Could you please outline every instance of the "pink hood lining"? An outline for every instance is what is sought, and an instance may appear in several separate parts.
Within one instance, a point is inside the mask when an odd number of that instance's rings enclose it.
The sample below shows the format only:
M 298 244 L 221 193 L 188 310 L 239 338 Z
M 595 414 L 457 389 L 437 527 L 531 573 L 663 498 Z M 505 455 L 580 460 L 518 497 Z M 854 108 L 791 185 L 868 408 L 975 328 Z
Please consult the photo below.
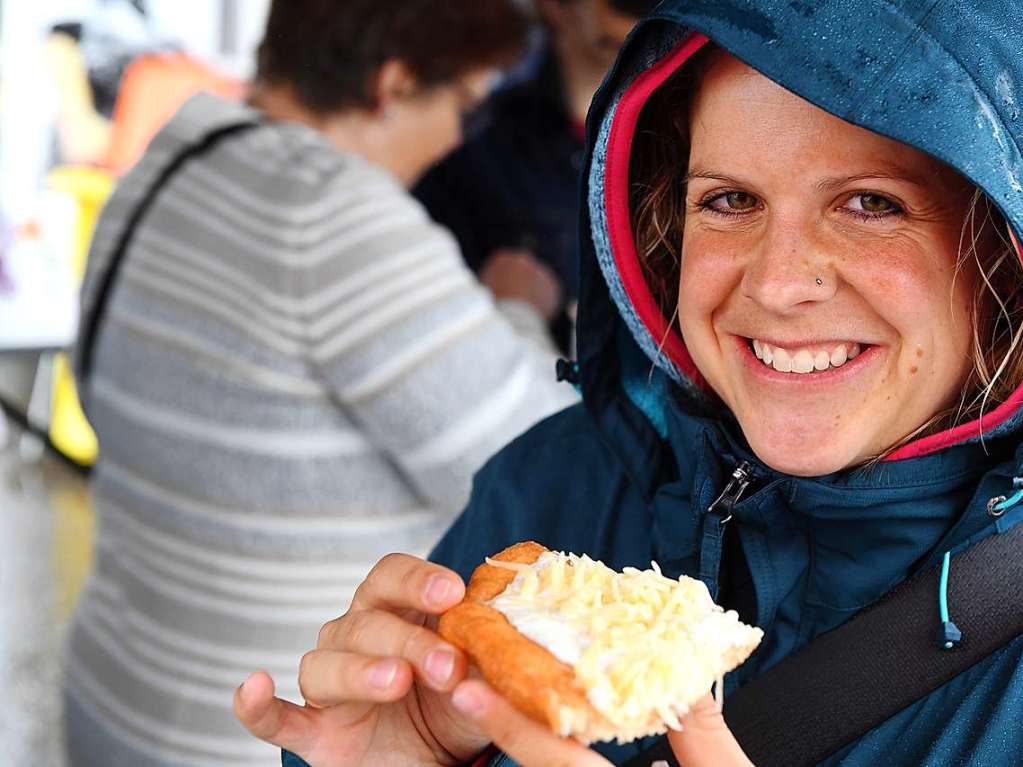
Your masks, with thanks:
M 636 249 L 632 226 L 629 196 L 629 167 L 632 142 L 642 109 L 655 91 L 709 41 L 705 35 L 693 33 L 670 53 L 640 75 L 627 89 L 616 108 L 608 138 L 604 187 L 605 207 L 610 247 L 624 289 L 639 318 L 654 339 L 662 342 L 661 349 L 686 377 L 705 392 L 713 393 L 693 361 L 678 330 L 665 318 L 651 292 L 643 274 Z M 948 430 L 913 441 L 892 452 L 884 460 L 893 461 L 925 456 L 966 440 L 978 438 L 1008 420 L 1023 406 L 1023 383 L 1008 399 L 992 411 L 975 420 Z M 1010 230 L 1009 236 L 1022 261 L 1023 249 L 1015 233 Z

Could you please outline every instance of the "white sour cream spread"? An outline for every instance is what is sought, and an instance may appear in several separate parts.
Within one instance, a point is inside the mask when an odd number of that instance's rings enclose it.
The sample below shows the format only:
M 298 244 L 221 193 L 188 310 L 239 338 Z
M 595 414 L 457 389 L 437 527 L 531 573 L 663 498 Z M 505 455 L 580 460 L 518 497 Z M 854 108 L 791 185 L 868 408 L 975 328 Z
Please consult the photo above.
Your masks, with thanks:
M 592 706 L 623 732 L 639 735 L 663 731 L 663 724 L 676 728 L 687 707 L 703 696 L 722 675 L 742 662 L 762 638 L 762 631 L 739 622 L 736 612 L 725 612 L 713 603 L 704 583 L 682 576 L 677 581 L 664 577 L 654 562 L 651 571 L 626 568 L 621 574 L 588 557 L 546 551 L 532 566 L 487 560 L 490 565 L 518 571 L 512 583 L 488 604 L 503 614 L 518 631 L 573 668 Z

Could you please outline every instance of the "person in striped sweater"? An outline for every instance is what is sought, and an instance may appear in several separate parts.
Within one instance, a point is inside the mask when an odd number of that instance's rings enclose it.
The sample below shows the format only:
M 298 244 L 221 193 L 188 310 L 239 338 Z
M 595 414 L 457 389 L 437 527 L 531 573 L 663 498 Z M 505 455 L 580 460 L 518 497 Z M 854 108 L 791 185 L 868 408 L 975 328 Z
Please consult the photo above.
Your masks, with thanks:
M 82 595 L 70 644 L 66 685 L 66 732 L 71 766 L 244 767 L 279 764 L 278 751 L 249 737 L 230 712 L 234 687 L 254 663 L 276 672 L 285 695 L 298 700 L 297 664 L 322 623 L 341 613 L 371 564 L 389 550 L 425 554 L 468 499 L 472 474 L 497 449 L 541 418 L 578 401 L 572 388 L 556 381 L 547 320 L 558 304 L 556 282 L 526 253 L 503 253 L 487 291 L 464 265 L 452 235 L 432 222 L 406 189 L 425 168 L 458 142 L 460 115 L 483 97 L 494 70 L 519 54 L 527 28 L 513 0 L 428 0 L 276 0 L 272 7 L 253 94 L 247 105 L 197 95 L 169 122 L 116 191 L 100 218 L 83 293 L 83 328 L 75 358 L 84 404 L 101 443 L 93 490 L 98 519 L 95 566 Z

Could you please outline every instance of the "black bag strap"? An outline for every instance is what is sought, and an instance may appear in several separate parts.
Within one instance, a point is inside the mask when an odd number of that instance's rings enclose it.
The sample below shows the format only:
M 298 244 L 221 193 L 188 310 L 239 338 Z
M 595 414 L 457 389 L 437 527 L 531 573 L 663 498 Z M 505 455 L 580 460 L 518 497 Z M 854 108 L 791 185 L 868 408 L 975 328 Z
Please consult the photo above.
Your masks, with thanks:
M 118 274 L 126 253 L 142 221 L 160 192 L 186 162 L 202 154 L 227 137 L 262 124 L 259 120 L 253 119 L 242 122 L 237 122 L 212 130 L 196 142 L 188 144 L 164 166 L 131 214 L 118 240 L 96 290 L 96 297 L 91 310 L 83 319 L 78 342 L 78 374 L 81 385 L 90 378 L 96 339 Z
M 952 558 L 947 591 L 950 617 L 962 631 L 962 640 L 952 649 L 943 648 L 938 638 L 941 627 L 938 606 L 940 568 L 928 571 L 903 583 L 838 628 L 820 636 L 728 697 L 723 712 L 730 728 L 756 767 L 812 767 L 992 654 L 1023 633 L 1023 524 L 991 536 Z M 655 745 L 625 764 L 629 767 L 648 767 L 657 759 L 678 767 L 665 738 L 660 738 Z

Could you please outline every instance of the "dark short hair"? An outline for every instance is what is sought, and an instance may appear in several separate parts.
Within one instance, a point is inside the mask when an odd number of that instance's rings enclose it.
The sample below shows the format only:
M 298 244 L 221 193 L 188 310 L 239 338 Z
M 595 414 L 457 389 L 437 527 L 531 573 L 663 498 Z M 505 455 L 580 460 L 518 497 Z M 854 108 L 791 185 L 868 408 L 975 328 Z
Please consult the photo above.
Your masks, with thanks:
M 643 17 L 661 2 L 661 0 L 607 0 L 607 4 L 614 10 L 620 13 L 638 18 Z M 571 0 L 559 0 L 562 4 Z
M 387 60 L 399 59 L 409 67 L 420 87 L 427 88 L 449 82 L 475 69 L 504 66 L 513 62 L 525 49 L 529 23 L 516 0 L 273 0 L 263 41 L 259 47 L 257 79 L 265 84 L 290 86 L 303 106 L 316 113 L 327 114 L 355 107 L 373 107 L 371 87 L 374 75 Z
M 609 5 L 616 10 L 622 13 L 636 17 L 643 17 L 659 4 L 660 0 L 609 0 Z

